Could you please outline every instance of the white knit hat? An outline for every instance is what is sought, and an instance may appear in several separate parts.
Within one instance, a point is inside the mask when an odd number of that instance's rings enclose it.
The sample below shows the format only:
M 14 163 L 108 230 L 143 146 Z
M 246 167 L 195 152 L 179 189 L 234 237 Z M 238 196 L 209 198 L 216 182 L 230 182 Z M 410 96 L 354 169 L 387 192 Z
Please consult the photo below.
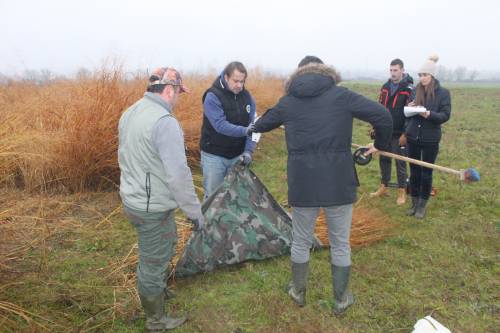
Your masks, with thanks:
M 429 74 L 435 77 L 437 71 L 437 67 L 436 64 L 439 59 L 438 55 L 434 54 L 435 55 L 431 55 L 428 59 L 420 68 L 418 72 L 419 73 L 424 73 Z

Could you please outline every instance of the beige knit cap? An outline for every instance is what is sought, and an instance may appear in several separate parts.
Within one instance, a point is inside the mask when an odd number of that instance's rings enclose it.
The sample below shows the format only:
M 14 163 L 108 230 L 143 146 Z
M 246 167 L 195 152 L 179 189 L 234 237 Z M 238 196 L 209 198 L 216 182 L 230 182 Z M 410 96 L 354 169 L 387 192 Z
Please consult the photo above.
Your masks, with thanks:
M 418 72 L 420 75 L 420 73 L 424 73 L 429 74 L 435 77 L 437 70 L 437 66 L 436 64 L 439 59 L 438 55 L 435 54 L 430 56 L 426 62 L 421 66 Z

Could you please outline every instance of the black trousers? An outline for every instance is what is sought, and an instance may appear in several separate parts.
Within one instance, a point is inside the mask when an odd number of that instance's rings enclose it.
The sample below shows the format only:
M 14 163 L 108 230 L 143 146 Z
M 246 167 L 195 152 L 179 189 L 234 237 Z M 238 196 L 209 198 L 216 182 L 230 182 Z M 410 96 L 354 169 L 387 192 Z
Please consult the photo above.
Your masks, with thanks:
M 390 181 L 391 177 L 391 173 L 392 159 L 384 156 L 380 156 L 379 160 L 379 164 L 381 173 L 381 183 L 387 186 Z M 395 160 L 397 175 L 398 188 L 405 188 L 406 186 L 407 172 L 406 163 L 405 161 Z M 400 147 L 399 142 L 399 136 L 394 136 L 391 140 L 389 146 L 387 147 L 387 151 L 399 155 L 406 156 L 406 151 L 405 147 Z
M 428 200 L 430 196 L 432 188 L 432 176 L 433 170 L 429 168 L 424 167 L 410 163 L 410 186 L 411 196 L 415 197 L 419 197 L 425 200 Z M 422 145 L 410 142 L 407 142 L 408 150 L 408 157 L 430 163 L 435 163 L 439 149 L 439 143 Z

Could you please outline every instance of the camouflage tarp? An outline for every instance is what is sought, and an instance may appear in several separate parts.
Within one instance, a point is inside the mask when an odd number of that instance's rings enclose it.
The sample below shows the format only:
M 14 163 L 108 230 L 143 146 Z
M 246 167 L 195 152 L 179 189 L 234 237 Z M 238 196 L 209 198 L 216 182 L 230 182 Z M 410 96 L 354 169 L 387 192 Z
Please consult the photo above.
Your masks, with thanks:
M 200 272 L 211 271 L 218 267 L 239 263 L 249 260 L 260 260 L 290 253 L 292 229 L 290 217 L 275 200 L 254 173 L 246 167 L 237 164 L 226 176 L 222 185 L 203 204 L 203 211 L 206 222 L 205 231 L 193 233 L 184 248 L 184 252 L 177 263 L 175 271 L 175 276 L 187 276 Z

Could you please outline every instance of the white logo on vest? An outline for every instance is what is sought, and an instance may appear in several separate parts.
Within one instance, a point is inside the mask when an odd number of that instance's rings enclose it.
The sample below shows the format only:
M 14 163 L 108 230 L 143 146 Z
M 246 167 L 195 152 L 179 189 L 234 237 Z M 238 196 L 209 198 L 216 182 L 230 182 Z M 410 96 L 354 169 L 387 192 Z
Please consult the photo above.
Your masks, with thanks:
M 251 112 L 251 106 L 248 104 L 246 107 L 246 112 L 249 113 Z

